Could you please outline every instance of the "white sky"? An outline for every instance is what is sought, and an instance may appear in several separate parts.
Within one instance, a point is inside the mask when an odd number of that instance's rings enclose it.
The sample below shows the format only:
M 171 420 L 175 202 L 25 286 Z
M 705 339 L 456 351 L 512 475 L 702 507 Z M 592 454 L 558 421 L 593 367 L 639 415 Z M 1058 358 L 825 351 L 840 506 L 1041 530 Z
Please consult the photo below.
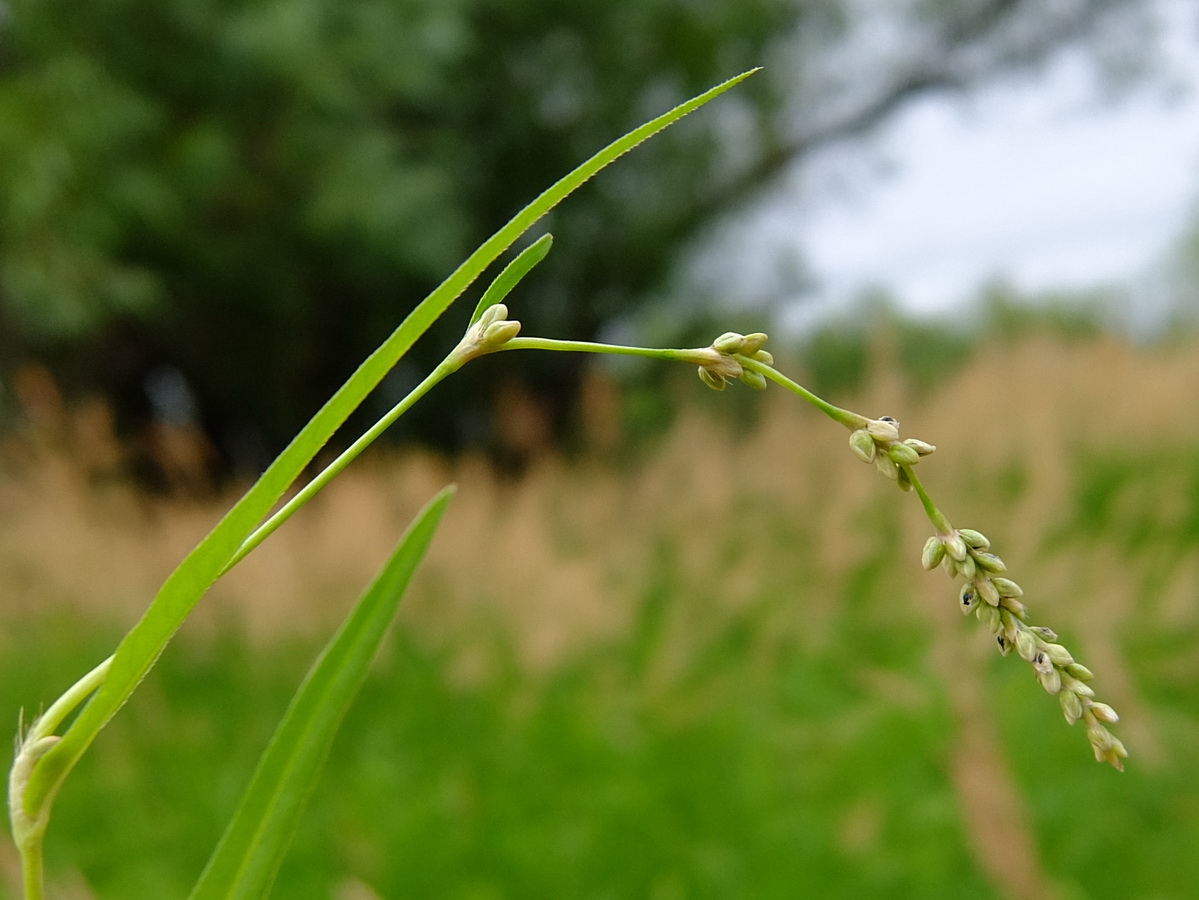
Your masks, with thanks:
M 1021 288 L 1086 287 L 1134 278 L 1159 261 L 1199 209 L 1199 38 L 1193 0 L 1168 0 L 1161 4 L 1172 24 L 1164 40 L 1166 73 L 1113 105 L 1098 100 L 1089 68 L 1075 55 L 1066 55 L 1040 77 L 991 87 L 968 98 L 929 98 L 909 107 L 882 131 L 872 146 L 894 169 L 891 175 L 865 181 L 852 197 L 824 198 L 805 213 L 796 238 L 827 302 L 849 297 L 872 285 L 886 285 L 910 310 L 928 312 L 969 300 L 985 280 L 1000 275 Z

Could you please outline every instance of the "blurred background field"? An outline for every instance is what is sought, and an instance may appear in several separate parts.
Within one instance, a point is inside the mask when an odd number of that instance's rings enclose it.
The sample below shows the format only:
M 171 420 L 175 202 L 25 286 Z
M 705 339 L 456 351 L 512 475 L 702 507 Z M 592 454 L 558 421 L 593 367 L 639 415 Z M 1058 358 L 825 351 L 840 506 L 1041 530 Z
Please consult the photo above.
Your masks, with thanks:
M 1050 625 L 1098 677 L 1099 693 L 1119 710 L 1131 758 L 1123 776 L 1094 762 L 1082 730 L 1069 728 L 1021 661 L 996 655 L 990 635 L 957 613 L 954 586 L 918 565 L 927 526 L 916 503 L 847 453 L 843 430 L 773 389 L 745 413 L 745 396 L 710 395 L 688 373 L 664 386 L 681 410 L 670 428 L 619 464 L 599 450 L 543 457 L 519 480 L 499 478 L 480 460 L 382 450 L 351 470 L 216 588 L 62 793 L 48 845 L 57 897 L 182 896 L 198 872 L 310 654 L 370 576 L 411 513 L 445 480 L 461 488 L 390 641 L 340 738 L 275 892 L 278 897 L 918 897 L 1185 898 L 1199 879 L 1199 782 L 1192 767 L 1199 750 L 1199 348 L 1193 339 L 1143 348 L 1111 336 L 1035 329 L 982 341 L 936 371 L 913 375 L 898 358 L 904 330 L 880 328 L 861 354 L 817 372 L 798 359 L 791 370 L 814 380 L 859 382 L 832 395 L 851 408 L 902 416 L 904 430 L 939 444 L 922 474 L 955 524 L 984 529 L 1026 589 L 1035 622 Z M 70 438 L 31 434 L 6 442 L 1 483 L 0 719 L 37 706 L 108 651 L 162 578 L 235 495 L 184 502 L 82 478 Z M 593 408 L 597 432 L 620 424 L 626 404 L 613 392 Z M 15 896 L 15 857 L 3 852 L 4 896 Z
M 988 533 L 1034 610 L 1094 672 L 1132 755 L 1124 775 L 1101 765 L 1019 660 L 998 658 L 990 636 L 958 614 L 956 586 L 918 565 L 929 527 L 916 503 L 847 452 L 844 432 L 781 390 L 707 392 L 691 372 L 563 354 L 507 353 L 473 362 L 423 401 L 322 495 L 216 586 L 62 791 L 47 842 L 54 898 L 184 897 L 227 820 L 296 682 L 419 507 L 449 480 L 461 487 L 384 651 L 348 720 L 277 884 L 278 898 L 960 898 L 1184 900 L 1199 879 L 1199 266 L 1197 10 L 1185 0 L 901 0 L 460 0 L 0 1 L 0 724 L 35 712 L 110 651 L 179 561 L 348 374 L 465 255 L 548 184 L 620 134 L 741 70 L 764 70 L 617 163 L 545 219 L 555 249 L 509 300 L 527 336 L 702 347 L 723 331 L 767 331 L 782 369 L 837 404 L 902 420 L 904 433 L 939 445 L 920 473 L 953 522 Z M 328 447 L 331 455 L 407 392 L 459 337 L 474 295 L 439 320 Z M 17 896 L 18 859 L 0 841 L 0 900 Z

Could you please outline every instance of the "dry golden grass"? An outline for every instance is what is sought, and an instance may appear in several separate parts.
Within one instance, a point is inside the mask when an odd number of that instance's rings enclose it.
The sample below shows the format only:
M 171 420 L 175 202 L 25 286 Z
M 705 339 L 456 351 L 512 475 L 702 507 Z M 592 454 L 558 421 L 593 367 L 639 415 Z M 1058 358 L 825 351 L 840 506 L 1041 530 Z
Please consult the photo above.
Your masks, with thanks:
M 549 664 L 576 643 L 619 632 L 663 538 L 672 540 L 692 585 L 735 609 L 777 576 L 773 548 L 746 539 L 735 559 L 714 551 L 747 525 L 746 509 L 794 524 L 805 545 L 796 553 L 821 562 L 813 578 L 832 578 L 874 550 L 854 536 L 872 504 L 904 501 L 845 451 L 843 431 L 780 391 L 772 391 L 758 427 L 736 439 L 693 407 L 635 472 L 548 457 L 517 484 L 494 479 L 485 464 L 468 456 L 452 464 L 422 453 L 379 452 L 353 467 L 212 592 L 201 608 L 197 628 L 237 615 L 254 635 L 326 625 L 369 578 L 414 511 L 443 483 L 456 480 L 461 488 L 404 617 L 410 627 L 451 631 L 462 618 L 481 615 L 512 625 L 533 665 Z M 954 523 L 984 529 L 1040 595 L 1057 597 L 1057 614 L 1071 616 L 1084 578 L 1091 628 L 1120 627 L 1127 567 L 1086 549 L 1044 571 L 1036 569 L 1039 552 L 1068 500 L 1080 448 L 1134 450 L 1199 442 L 1199 383 L 1199 355 L 1193 347 L 1139 352 L 1113 337 L 1079 344 L 1040 338 L 984 351 L 942 386 L 915 400 L 895 377 L 877 377 L 859 396 L 835 398 L 852 409 L 901 418 L 904 433 L 936 442 L 940 451 L 921 468 L 926 482 Z M 79 451 L 67 442 L 26 442 L 0 456 L 0 620 L 56 606 L 127 620 L 139 613 L 168 572 L 234 500 L 233 493 L 203 502 L 147 497 L 120 483 L 91 484 L 74 461 Z M 906 542 L 917 549 L 928 529 L 915 502 L 906 504 Z M 1026 487 L 1009 500 L 995 486 L 1012 466 L 1020 466 Z M 938 617 L 946 588 L 912 566 Z M 1175 581 L 1163 612 L 1186 617 L 1188 593 Z M 805 609 L 816 640 L 829 610 Z
M 979 681 L 959 677 L 994 652 L 985 633 L 961 622 L 950 582 L 919 567 L 920 548 L 930 529 L 913 497 L 903 496 L 848 453 L 845 432 L 782 391 L 771 390 L 758 425 L 740 437 L 691 406 L 650 456 L 632 470 L 547 457 L 519 482 L 498 481 L 482 461 L 467 457 L 451 463 L 422 453 L 377 452 L 354 466 L 211 592 L 188 629 L 200 634 L 236 619 L 255 640 L 329 627 L 367 582 L 416 509 L 445 482 L 461 487 L 402 614 L 402 626 L 418 638 L 444 647 L 479 623 L 498 623 L 513 635 L 524 662 L 534 671 L 548 669 L 581 647 L 626 633 L 667 552 L 675 589 L 698 600 L 694 610 L 672 611 L 665 651 L 655 657 L 649 680 L 668 684 L 684 666 L 689 648 L 763 595 L 802 594 L 803 605 L 761 609 L 771 627 L 816 651 L 833 640 L 846 581 L 858 565 L 880 554 L 879 530 L 865 527 L 883 509 L 900 511 L 902 566 L 892 575 L 899 596 L 917 598 L 914 614 L 931 635 L 930 669 L 939 672 L 961 729 L 950 767 L 980 859 L 1005 895 L 1049 898 L 1057 894 L 1038 861 L 1021 792 L 1012 785 Z M 1065 553 L 1045 552 L 1069 516 L 1080 453 L 1137 457 L 1161 448 L 1199 452 L 1199 346 L 1138 350 L 1112 337 L 1073 343 L 1043 337 L 986 349 L 934 390 L 913 395 L 895 375 L 877 376 L 858 396 L 829 398 L 863 413 L 901 418 L 904 434 L 937 443 L 938 453 L 920 467 L 927 486 L 954 524 L 987 532 L 1026 590 L 1035 622 L 1057 628 L 1102 680 L 1103 696 L 1126 716 L 1123 736 L 1141 765 L 1154 766 L 1163 756 L 1121 650 L 1120 635 L 1147 611 L 1167 626 L 1193 625 L 1198 612 L 1199 547 L 1184 548 L 1149 602 L 1142 595 L 1153 554 L 1129 558 L 1104 542 L 1075 541 Z M 131 623 L 170 570 L 234 500 L 233 494 L 198 503 L 146 497 L 119 483 L 89 483 L 72 439 L 35 434 L 0 454 L 0 624 L 56 607 Z M 927 688 L 863 661 L 856 676 L 898 705 L 928 703 Z M 1125 505 L 1148 504 L 1160 521 L 1171 522 L 1195 505 L 1165 484 L 1152 497 L 1120 496 Z M 490 662 L 482 645 L 462 642 L 454 676 L 470 683 L 487 677 Z M 868 840 L 874 813 L 863 806 L 848 810 L 843 830 L 847 848 Z M 594 431 L 613 444 L 612 397 L 596 397 Z M 792 537 L 759 541 L 760 521 Z M 894 372 L 884 353 L 874 368 Z M 1023 486 L 1007 489 L 1015 470 Z M 871 614 L 889 615 L 884 601 Z

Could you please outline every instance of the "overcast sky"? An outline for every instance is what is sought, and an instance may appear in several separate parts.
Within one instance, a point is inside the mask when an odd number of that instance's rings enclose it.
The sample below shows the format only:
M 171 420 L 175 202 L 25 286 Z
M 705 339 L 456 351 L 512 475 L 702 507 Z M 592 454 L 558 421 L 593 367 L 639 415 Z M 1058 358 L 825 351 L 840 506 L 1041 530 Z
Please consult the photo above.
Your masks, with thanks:
M 887 285 L 910 310 L 931 311 L 966 301 L 989 278 L 1001 275 L 1021 288 L 1084 287 L 1137 277 L 1160 259 L 1199 210 L 1199 27 L 1193 0 L 1166 0 L 1160 5 L 1170 17 L 1162 74 L 1115 104 L 1098 101 L 1090 67 L 1076 55 L 1064 55 L 1040 77 L 995 85 L 968 98 L 929 98 L 912 105 L 889 124 L 873 143 L 874 159 L 885 161 L 891 174 L 867 177 L 858 190 L 810 203 L 795 236 L 827 302 L 854 295 L 869 285 Z

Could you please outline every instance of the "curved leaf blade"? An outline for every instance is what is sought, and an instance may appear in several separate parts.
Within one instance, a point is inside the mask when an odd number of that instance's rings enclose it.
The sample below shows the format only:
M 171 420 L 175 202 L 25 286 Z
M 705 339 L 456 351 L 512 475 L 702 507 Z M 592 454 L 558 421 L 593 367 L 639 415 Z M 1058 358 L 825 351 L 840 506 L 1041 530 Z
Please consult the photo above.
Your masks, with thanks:
M 470 319 L 468 326 L 474 324 L 488 308 L 503 301 L 507 296 L 532 269 L 546 257 L 552 245 L 552 234 L 546 234 L 525 249 L 501 271 L 484 293 Z
M 372 585 L 368 588 L 318 658 L 300 686 L 263 755 L 236 812 L 191 894 L 191 900 L 245 900 L 265 897 L 320 772 L 341 721 L 358 690 L 396 612 L 415 569 L 426 552 L 454 490 L 452 486 L 443 490 L 418 514 Z

